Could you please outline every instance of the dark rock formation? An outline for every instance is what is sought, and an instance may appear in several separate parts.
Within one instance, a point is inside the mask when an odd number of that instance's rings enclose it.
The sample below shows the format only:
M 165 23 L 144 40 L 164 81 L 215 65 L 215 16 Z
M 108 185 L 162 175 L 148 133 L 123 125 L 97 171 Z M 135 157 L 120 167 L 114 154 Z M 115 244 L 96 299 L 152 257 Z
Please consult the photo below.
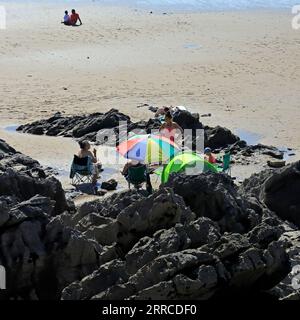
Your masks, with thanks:
M 174 192 L 182 196 L 185 202 L 198 217 L 205 216 L 217 222 L 223 232 L 227 231 L 232 232 L 246 232 L 260 221 L 260 216 L 248 205 L 247 201 L 238 196 L 236 188 L 229 176 L 221 174 L 214 174 L 208 172 L 198 176 L 184 175 L 173 175 L 165 186 L 174 189 Z
M 235 143 L 239 141 L 240 139 L 229 130 L 225 128 L 218 126 L 214 128 L 206 128 L 206 134 L 207 138 L 205 142 L 206 146 L 212 148 L 210 149 L 226 148 L 226 147 Z
M 279 216 L 283 219 L 295 223 L 299 228 L 300 226 L 300 161 L 299 160 L 298 162 L 290 165 L 278 171 L 271 176 L 264 182 L 260 195 L 260 199 L 273 211 Z
M 98 265 L 98 258 L 102 248 L 96 242 L 88 239 L 78 231 L 72 229 L 66 226 L 60 215 L 64 212 L 68 216 L 71 208 L 67 202 L 60 182 L 53 177 L 48 177 L 38 162 L 16 151 L 1 140 L 0 174 L 0 264 L 6 268 L 7 276 L 7 291 L 1 291 L 1 298 L 46 299 L 58 299 L 63 288 L 70 283 L 81 278 L 94 270 Z
M 17 130 L 27 133 L 36 134 L 44 134 L 52 136 L 57 136 L 57 135 L 69 137 L 82 138 L 89 136 L 95 140 L 96 135 L 99 130 L 113 128 L 119 125 L 119 121 L 122 121 L 130 123 L 130 118 L 114 109 L 112 109 L 106 113 L 96 113 L 88 115 L 76 116 L 68 117 L 64 116 L 60 113 L 58 113 L 48 119 L 38 121 L 24 125 L 20 126 Z
M 250 193 L 249 183 L 241 189 L 236 188 L 230 178 L 220 174 L 207 173 L 197 176 L 173 175 L 169 183 L 149 197 L 138 198 L 137 193 L 125 192 L 119 198 L 123 203 L 119 208 L 121 212 L 110 217 L 109 210 L 115 206 L 112 202 L 105 211 L 102 203 L 87 204 L 74 217 L 76 224 L 75 228 L 81 228 L 88 237 L 95 238 L 103 245 L 103 251 L 100 255 L 101 267 L 81 281 L 73 283 L 63 290 L 62 298 L 66 300 L 73 299 L 216 299 L 247 297 L 256 298 L 263 296 L 274 299 L 291 295 L 295 298 L 295 291 L 288 282 L 292 278 L 291 264 L 300 262 L 298 237 L 296 227 L 285 223 L 255 195 L 261 192 Z M 131 199 L 128 203 L 124 207 L 124 199 Z M 268 179 L 272 171 L 263 176 Z
M 250 177 L 249 179 L 245 180 L 240 188 L 240 192 L 245 194 L 254 196 L 267 206 L 271 210 L 275 212 L 278 216 L 295 224 L 300 228 L 300 200 L 299 196 L 300 192 L 300 163 L 299 161 L 276 171 L 270 170 L 263 171 Z
M 12 196 L 17 197 L 19 201 L 24 201 L 33 197 L 37 194 L 47 197 L 55 202 L 53 214 L 59 214 L 68 209 L 68 205 L 65 196 L 65 194 L 59 181 L 53 177 L 49 176 L 43 169 L 37 161 L 16 151 L 1 140 L 1 148 L 2 152 L 0 155 L 0 196 Z
M 299 212 L 299 162 L 276 171 L 270 170 L 254 175 L 237 188 L 231 178 L 223 174 L 204 173 L 197 176 L 172 175 L 169 182 L 151 195 L 135 191 L 117 193 L 105 199 L 83 204 L 74 214 L 64 209 L 64 201 L 59 197 L 63 192 L 53 178 L 41 178 L 30 174 L 32 167 L 40 168 L 38 163 L 22 160 L 22 168 L 17 172 L 18 160 L 17 153 L 3 142 L 1 144 L 0 177 L 0 263 L 8 269 L 8 290 L 3 298 L 50 299 L 78 300 L 83 299 L 189 299 L 259 298 L 263 296 L 274 299 L 297 299 L 297 292 L 294 288 L 294 266 L 300 265 L 298 220 Z M 10 167 L 7 163 L 8 158 L 15 159 Z
M 130 118 L 115 109 L 112 109 L 105 114 L 97 113 L 88 115 L 68 117 L 58 113 L 48 119 L 35 122 L 20 126 L 17 130 L 27 133 L 36 134 L 44 134 L 54 136 L 74 137 L 82 140 L 85 139 L 101 144 L 105 143 L 114 145 L 127 138 L 127 135 L 120 135 L 120 130 L 137 133 L 157 133 L 162 123 L 157 119 L 150 119 L 147 121 L 132 122 Z M 218 127 L 214 128 L 206 127 L 199 121 L 199 117 L 187 111 L 179 111 L 174 113 L 174 121 L 178 123 L 183 129 L 189 129 L 191 133 L 186 137 L 186 143 L 191 146 L 196 147 L 196 139 L 205 138 L 205 146 L 215 149 L 220 148 L 224 148 L 240 140 L 227 128 Z M 111 129 L 115 133 L 116 139 L 111 141 Z M 203 138 L 197 130 L 204 129 L 205 133 Z M 123 123 L 119 127 L 119 121 Z M 124 123 L 126 123 L 127 128 L 124 127 Z
M 7 290 L 2 294 L 8 297 L 20 297 L 26 299 L 55 299 L 59 298 L 61 290 L 68 284 L 83 277 L 93 271 L 97 266 L 97 259 L 98 253 L 101 249 L 99 245 L 91 240 L 89 240 L 79 233 L 63 225 L 59 218 L 51 218 L 51 215 L 54 210 L 55 202 L 46 197 L 36 196 L 24 202 L 18 202 L 17 199 L 0 196 L 0 207 L 5 208 L 5 212 L 1 210 L 0 243 L 0 263 L 5 266 L 7 273 Z

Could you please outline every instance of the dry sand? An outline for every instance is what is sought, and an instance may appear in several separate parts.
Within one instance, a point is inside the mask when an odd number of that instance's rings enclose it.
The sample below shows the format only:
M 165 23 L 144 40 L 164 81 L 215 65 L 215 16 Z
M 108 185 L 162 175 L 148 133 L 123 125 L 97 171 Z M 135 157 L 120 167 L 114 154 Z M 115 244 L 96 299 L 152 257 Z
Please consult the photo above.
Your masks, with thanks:
M 156 105 L 184 105 L 201 114 L 212 113 L 212 118 L 203 118 L 204 124 L 225 126 L 236 132 L 241 129 L 257 133 L 262 143 L 295 148 L 297 153 L 293 160 L 300 158 L 300 89 L 300 30 L 296 31 L 291 28 L 291 14 L 283 11 L 268 11 L 173 14 L 162 15 L 122 8 L 103 7 L 94 3 L 77 8 L 85 25 L 78 28 L 66 27 L 59 23 L 65 8 L 61 5 L 18 5 L 11 2 L 7 6 L 7 30 L 0 30 L 0 125 L 19 124 L 46 117 L 57 111 L 73 114 L 103 111 L 115 107 L 137 120 L 146 119 L 152 114 L 144 108 L 136 108 L 141 102 Z M 26 136 L 25 141 L 18 136 L 2 131 L 0 137 L 4 138 L 16 148 L 33 157 L 41 152 L 40 145 L 34 137 Z M 36 158 L 40 160 L 57 153 L 60 145 L 57 140 L 48 138 L 42 156 Z M 72 153 L 74 146 L 64 148 L 64 154 Z

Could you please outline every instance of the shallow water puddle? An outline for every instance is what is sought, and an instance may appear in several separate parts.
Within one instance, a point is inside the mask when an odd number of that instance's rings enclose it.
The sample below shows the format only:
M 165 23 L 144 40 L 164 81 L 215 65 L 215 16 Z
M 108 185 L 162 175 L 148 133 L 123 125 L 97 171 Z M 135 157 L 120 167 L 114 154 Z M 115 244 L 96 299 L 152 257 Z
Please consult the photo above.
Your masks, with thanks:
M 187 43 L 189 44 L 185 44 L 182 46 L 186 49 L 199 49 L 203 46 L 197 44 L 191 43 Z
M 0 135 L 7 143 L 17 150 L 30 157 L 39 161 L 40 164 L 45 167 L 50 167 L 58 173 L 57 178 L 60 180 L 64 187 L 70 187 L 70 181 L 69 177 L 70 169 L 74 154 L 77 154 L 79 149 L 77 142 L 71 138 L 59 137 L 51 137 L 43 135 L 39 136 L 30 134 L 16 132 L 17 125 L 9 125 L 11 126 L 4 127 Z M 113 147 L 101 146 L 96 147 L 99 159 L 103 164 L 104 171 L 101 174 L 101 179 L 98 181 L 106 181 L 113 178 L 119 182 L 118 190 L 124 189 L 128 185 L 120 173 L 120 169 L 123 165 L 123 162 L 120 165 L 115 163 L 116 156 L 116 152 Z M 112 161 L 107 160 L 107 155 L 111 155 Z
M 236 135 L 242 140 L 247 141 L 245 142 L 249 145 L 254 145 L 258 144 L 263 137 L 263 136 L 257 133 L 242 129 L 237 129 L 235 132 Z
M 296 154 L 295 151 L 290 148 L 284 147 L 279 147 L 278 150 L 284 154 L 284 156 L 283 160 L 288 161 L 293 159 L 290 158 L 292 158 L 297 155 Z

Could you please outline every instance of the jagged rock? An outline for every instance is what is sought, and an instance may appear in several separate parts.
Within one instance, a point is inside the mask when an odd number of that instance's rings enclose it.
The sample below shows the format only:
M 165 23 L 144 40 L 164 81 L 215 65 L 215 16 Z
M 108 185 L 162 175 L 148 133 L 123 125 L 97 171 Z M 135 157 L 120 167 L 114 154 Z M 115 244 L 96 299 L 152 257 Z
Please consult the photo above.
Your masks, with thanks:
M 18 197 L 21 201 L 29 199 L 37 194 L 47 197 L 55 201 L 55 208 L 54 213 L 58 214 L 68 209 L 68 205 L 66 200 L 65 195 L 60 182 L 53 177 L 48 178 L 44 179 L 39 179 L 33 178 L 24 173 L 17 173 L 11 169 L 7 169 L 4 173 L 0 174 L 0 195 L 13 196 Z
M 111 109 L 110 111 L 104 114 L 95 114 L 88 117 L 82 121 L 73 128 L 73 136 L 76 138 L 82 137 L 91 132 L 97 133 L 99 130 L 104 129 L 117 127 L 121 121 L 126 122 L 130 121 L 130 118 L 121 113 L 120 113 L 115 109 Z
M 127 252 L 142 235 L 147 234 L 152 234 L 163 228 L 169 228 L 180 222 L 182 223 L 186 223 L 193 220 L 194 215 L 186 206 L 181 197 L 177 196 L 171 189 L 163 189 L 149 197 L 133 203 L 118 214 L 117 219 L 119 230 L 117 238 L 117 242 L 121 247 L 124 252 Z
M 260 199 L 273 211 L 280 217 L 284 219 L 288 220 L 294 223 L 300 228 L 300 200 L 299 196 L 300 192 L 300 161 L 297 162 L 275 172 L 273 175 L 266 179 L 262 186 L 260 195 Z
M 91 140 L 95 140 L 95 136 L 99 130 L 107 128 L 113 128 L 119 126 L 119 121 L 123 121 L 131 123 L 129 117 L 119 112 L 115 109 L 112 109 L 105 114 L 101 113 L 96 113 L 86 116 L 82 116 L 64 117 L 62 114 L 58 113 L 48 119 L 34 122 L 18 127 L 17 130 L 20 131 L 35 134 L 41 134 L 45 133 L 46 135 L 53 136 L 59 135 L 66 136 L 72 136 L 78 138 L 84 137 L 88 134 L 92 134 L 91 136 Z
M 261 187 L 266 180 L 272 175 L 274 171 L 270 169 L 268 169 L 254 174 L 250 176 L 250 178 L 244 180 L 240 186 L 239 189 L 239 194 L 245 197 L 253 197 L 259 200 L 259 196 L 261 191 Z
M 231 178 L 223 174 L 204 173 L 197 176 L 171 175 L 170 181 L 151 195 L 140 191 L 127 191 L 114 194 L 110 197 L 83 204 L 73 215 L 66 204 L 64 193 L 58 181 L 43 175 L 39 164 L 17 153 L 0 141 L 0 263 L 7 268 L 8 289 L 4 298 L 77 300 L 84 299 L 193 299 L 201 300 L 243 297 L 260 298 L 264 295 L 280 299 L 297 299 L 297 293 L 292 284 L 295 276 L 292 268 L 300 264 L 299 247 L 299 231 L 296 226 L 299 206 L 299 162 L 278 170 L 267 170 L 248 179 L 238 189 Z M 47 121 L 58 124 L 65 119 L 60 113 Z M 235 147 L 243 150 L 243 143 L 236 142 Z M 72 128 L 68 126 L 63 133 L 68 134 Z
M 187 111 L 186 111 L 179 110 L 174 113 L 173 118 L 174 122 L 178 123 L 183 129 L 193 129 L 191 130 L 199 129 L 203 129 L 203 125 L 200 121 L 199 123 L 199 117 L 195 117 L 194 115 Z
M 224 148 L 235 143 L 239 141 L 240 139 L 229 130 L 225 128 L 218 126 L 214 128 L 209 128 L 207 127 L 205 131 L 206 133 L 207 138 L 205 142 L 205 146 L 209 147 L 212 149 Z
M 5 266 L 7 273 L 7 291 L 4 295 L 15 297 L 19 295 L 23 298 L 28 298 L 33 290 L 38 299 L 52 299 L 59 298 L 62 288 L 74 281 L 80 279 L 97 268 L 97 261 L 101 249 L 99 245 L 91 240 L 89 240 L 76 231 L 67 228 L 60 222 L 59 217 L 51 219 L 50 214 L 54 207 L 53 201 L 44 197 L 36 196 L 26 201 L 19 203 L 11 203 L 6 205 L 6 210 L 8 213 L 8 219 L 2 224 L 0 234 L 0 256 L 1 264 Z
M 267 161 L 268 166 L 272 168 L 281 168 L 285 166 L 286 165 L 286 161 Z
M 112 109 L 105 113 L 95 113 L 87 115 L 73 116 L 65 117 L 60 112 L 49 118 L 23 125 L 16 129 L 19 131 L 36 134 L 44 134 L 52 136 L 58 136 L 71 137 L 82 140 L 88 140 L 98 145 L 115 146 L 124 141 L 134 134 L 158 134 L 161 123 L 160 119 L 152 118 L 133 123 L 129 117 L 115 109 Z M 203 146 L 212 148 L 215 152 L 219 152 L 225 149 L 230 151 L 232 155 L 240 155 L 250 158 L 257 152 L 274 157 L 278 159 L 283 159 L 283 153 L 274 147 L 260 144 L 251 146 L 247 146 L 246 142 L 241 140 L 228 129 L 218 126 L 214 127 L 204 126 L 199 120 L 199 114 L 183 110 L 178 109 L 173 115 L 175 121 L 185 130 L 184 141 L 184 146 L 198 152 L 203 153 Z
M 248 205 L 238 194 L 233 182 L 230 177 L 222 174 L 215 174 L 208 172 L 197 176 L 187 175 L 171 175 L 169 182 L 164 186 L 173 188 L 175 193 L 183 197 L 184 201 L 198 217 L 205 216 L 217 222 L 222 231 L 239 232 L 245 232 L 256 225 L 260 220 L 259 215 L 252 209 Z
M 0 139 L 0 160 L 1 158 L 1 153 L 4 154 L 10 154 L 8 153 L 12 154 L 16 153 L 16 150 L 7 144 L 4 140 Z
M 76 300 L 89 299 L 98 293 L 105 290 L 110 287 L 115 283 L 127 281 L 128 277 L 126 271 L 124 262 L 118 260 L 114 260 L 103 265 L 97 270 L 79 282 L 73 283 L 64 289 L 62 293 L 62 300 Z
M 137 270 L 157 257 L 162 255 L 179 251 L 189 248 L 198 247 L 211 241 L 216 241 L 221 237 L 217 225 L 210 220 L 205 218 L 199 218 L 199 219 L 190 223 L 185 226 L 178 224 L 174 227 L 168 230 L 160 230 L 153 235 L 153 238 L 145 237 L 138 241 L 135 246 L 131 249 L 125 257 L 129 274 L 134 274 Z
M 99 226 L 95 226 L 88 228 L 89 229 L 83 233 L 89 238 L 94 239 L 99 243 L 102 245 L 111 245 L 116 242 L 118 241 L 117 237 L 119 230 L 119 226 L 116 221 L 113 221 L 107 224 L 103 224 Z
M 284 158 L 284 153 L 277 150 L 265 150 L 267 151 L 263 151 L 262 154 L 264 154 L 280 160 Z
M 282 235 L 280 239 L 286 246 L 286 251 L 288 255 L 291 266 L 290 271 L 283 280 L 279 283 L 273 288 L 272 287 L 271 293 L 277 297 L 283 300 L 300 300 L 299 291 L 297 288 L 299 288 L 299 284 L 296 280 L 300 278 L 299 276 L 300 266 L 300 231 L 291 230 L 286 232 Z
M 142 191 L 130 190 L 131 191 L 126 191 L 118 193 L 113 194 L 108 198 L 100 201 L 98 200 L 90 202 L 84 203 L 77 211 L 73 218 L 75 225 L 83 218 L 87 215 L 91 213 L 97 213 L 99 216 L 111 218 L 115 219 L 120 212 L 131 204 L 147 196 Z

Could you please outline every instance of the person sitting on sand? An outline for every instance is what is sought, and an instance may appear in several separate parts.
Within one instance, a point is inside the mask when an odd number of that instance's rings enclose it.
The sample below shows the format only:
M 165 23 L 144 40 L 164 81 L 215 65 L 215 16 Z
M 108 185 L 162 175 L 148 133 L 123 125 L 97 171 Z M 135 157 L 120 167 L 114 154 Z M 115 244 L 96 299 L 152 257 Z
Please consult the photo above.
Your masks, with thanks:
M 215 157 L 212 153 L 212 152 L 211 148 L 207 147 L 208 148 L 205 148 L 204 152 L 204 156 L 205 160 L 212 164 L 216 164 L 217 163 L 217 159 Z
M 92 181 L 93 185 L 96 185 L 97 181 L 97 180 L 99 177 L 99 171 L 101 171 L 101 168 L 102 166 L 100 162 L 98 162 L 97 157 L 97 151 L 94 147 L 93 152 L 90 151 L 91 147 L 90 143 L 87 141 L 81 141 L 79 142 L 80 150 L 78 153 L 78 157 L 81 158 L 89 157 L 91 161 L 90 164 L 91 162 L 90 172 L 92 172 L 93 176 Z
M 65 11 L 65 16 L 64 14 L 63 22 L 62 23 L 66 25 L 70 25 L 70 17 L 68 11 Z
M 82 23 L 81 19 L 79 15 L 74 8 L 73 10 L 72 8 L 72 13 L 70 17 L 70 25 L 75 26 L 77 25 L 77 21 L 79 21 L 80 25 L 82 25 Z
M 165 116 L 165 122 L 160 128 L 160 130 L 159 130 L 162 135 L 168 138 L 173 142 L 175 141 L 175 136 L 176 132 L 181 131 L 179 132 L 183 133 L 183 129 L 175 122 L 174 123 L 173 118 L 170 112 L 167 112 Z

